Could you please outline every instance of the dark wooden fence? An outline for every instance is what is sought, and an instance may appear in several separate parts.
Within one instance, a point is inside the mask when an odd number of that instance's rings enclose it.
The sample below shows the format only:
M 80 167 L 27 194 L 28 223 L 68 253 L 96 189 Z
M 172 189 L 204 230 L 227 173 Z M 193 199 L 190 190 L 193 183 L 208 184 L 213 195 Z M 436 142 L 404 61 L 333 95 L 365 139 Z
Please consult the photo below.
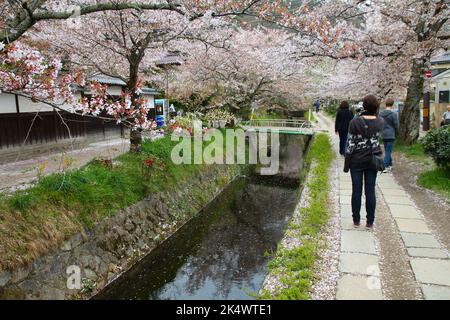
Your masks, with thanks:
M 33 145 L 51 143 L 56 143 L 71 138 L 83 138 L 97 140 L 115 135 L 119 136 L 123 136 L 123 128 L 115 123 L 113 120 L 107 121 L 96 118 L 82 116 L 77 114 L 63 113 L 59 115 L 55 112 L 40 112 L 36 117 L 36 113 L 22 113 L 0 114 L 0 149 L 18 147 L 24 145 Z

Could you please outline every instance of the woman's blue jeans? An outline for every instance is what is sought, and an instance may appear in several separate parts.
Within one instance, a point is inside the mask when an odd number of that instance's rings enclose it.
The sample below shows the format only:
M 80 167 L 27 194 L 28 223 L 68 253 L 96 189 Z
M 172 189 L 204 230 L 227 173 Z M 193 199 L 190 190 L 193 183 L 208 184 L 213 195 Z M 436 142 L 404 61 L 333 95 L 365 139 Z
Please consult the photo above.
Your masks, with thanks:
M 348 136 L 348 130 L 339 130 L 340 144 L 340 153 L 341 155 L 345 155 L 346 147 Z
M 391 167 L 392 167 L 393 163 L 392 158 L 392 153 L 394 148 L 395 142 L 395 140 L 386 140 L 384 141 L 385 149 L 385 158 L 384 163 L 386 168 Z
M 364 163 L 356 163 L 351 165 L 350 169 L 352 180 L 353 191 L 352 196 L 352 203 L 353 221 L 356 223 L 360 223 L 361 217 L 360 213 L 361 211 L 362 198 L 363 186 L 364 186 L 366 200 L 367 224 L 373 224 L 375 220 L 376 200 L 376 194 L 375 190 L 377 175 L 377 171 L 371 167 L 371 161 Z

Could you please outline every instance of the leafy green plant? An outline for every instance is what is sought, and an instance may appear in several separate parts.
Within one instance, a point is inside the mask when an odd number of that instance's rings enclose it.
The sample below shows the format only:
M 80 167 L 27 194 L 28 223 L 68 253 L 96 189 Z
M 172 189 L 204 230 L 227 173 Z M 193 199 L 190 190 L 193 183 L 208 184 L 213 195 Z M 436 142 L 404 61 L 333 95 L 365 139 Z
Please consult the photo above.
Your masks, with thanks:
M 431 131 L 420 141 L 424 149 L 425 153 L 431 156 L 437 165 L 450 171 L 450 126 L 446 126 Z
M 32 194 L 25 192 L 19 192 L 21 193 L 17 193 L 10 198 L 9 201 L 10 207 L 14 209 L 19 211 L 24 212 L 30 208 L 33 203 L 34 199 L 33 194 Z
M 92 293 L 96 285 L 95 281 L 92 280 L 87 278 L 83 278 L 82 281 L 82 288 L 81 293 L 86 294 Z

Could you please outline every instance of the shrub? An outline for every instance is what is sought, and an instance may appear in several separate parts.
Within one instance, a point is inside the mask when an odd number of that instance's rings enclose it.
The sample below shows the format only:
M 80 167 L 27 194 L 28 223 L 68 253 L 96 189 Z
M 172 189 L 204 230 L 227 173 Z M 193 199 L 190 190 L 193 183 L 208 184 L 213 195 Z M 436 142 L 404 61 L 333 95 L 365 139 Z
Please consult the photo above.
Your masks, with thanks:
M 335 117 L 337 113 L 337 111 L 339 107 L 339 105 L 335 103 L 331 103 L 329 104 L 324 106 L 323 108 L 326 113 L 333 117 Z
M 235 121 L 235 118 L 233 114 L 228 111 L 219 109 L 209 110 L 205 115 L 205 120 L 208 121 L 226 121 L 227 124 L 230 124 Z
M 421 143 L 423 146 L 425 153 L 431 156 L 438 166 L 448 170 L 450 169 L 450 126 L 446 126 L 441 128 L 430 131 L 421 141 Z

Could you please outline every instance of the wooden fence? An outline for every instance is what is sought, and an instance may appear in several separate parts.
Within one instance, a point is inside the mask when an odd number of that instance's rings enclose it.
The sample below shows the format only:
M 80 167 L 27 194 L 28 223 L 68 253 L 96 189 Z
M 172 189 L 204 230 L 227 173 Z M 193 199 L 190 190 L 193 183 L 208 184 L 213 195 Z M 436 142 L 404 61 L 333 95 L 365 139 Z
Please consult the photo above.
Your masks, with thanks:
M 116 124 L 113 120 L 107 121 L 96 118 L 86 117 L 76 114 L 69 113 L 45 112 L 41 112 L 36 115 L 36 113 L 14 113 L 0 114 L 0 149 L 19 147 L 23 145 L 33 145 L 55 143 L 71 138 L 83 138 L 95 140 L 100 140 L 112 136 L 123 136 L 124 130 L 122 126 Z

